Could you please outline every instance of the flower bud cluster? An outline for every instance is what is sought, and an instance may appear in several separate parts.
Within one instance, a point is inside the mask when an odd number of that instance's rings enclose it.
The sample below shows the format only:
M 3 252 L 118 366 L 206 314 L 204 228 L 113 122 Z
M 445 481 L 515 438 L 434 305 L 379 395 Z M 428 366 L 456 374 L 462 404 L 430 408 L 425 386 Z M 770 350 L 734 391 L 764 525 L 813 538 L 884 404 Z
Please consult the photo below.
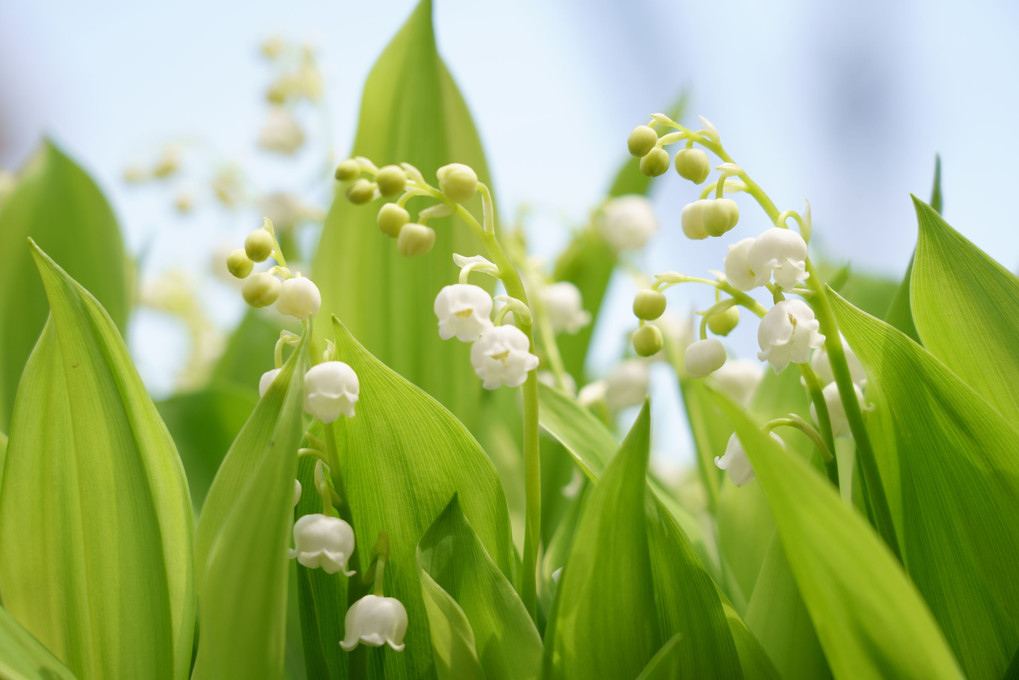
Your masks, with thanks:
M 721 236 L 735 227 L 739 219 L 739 209 L 737 204 L 734 200 L 726 198 L 697 200 L 685 206 L 681 214 L 681 225 L 684 233 L 689 239 L 700 240 L 705 239 L 711 236 Z

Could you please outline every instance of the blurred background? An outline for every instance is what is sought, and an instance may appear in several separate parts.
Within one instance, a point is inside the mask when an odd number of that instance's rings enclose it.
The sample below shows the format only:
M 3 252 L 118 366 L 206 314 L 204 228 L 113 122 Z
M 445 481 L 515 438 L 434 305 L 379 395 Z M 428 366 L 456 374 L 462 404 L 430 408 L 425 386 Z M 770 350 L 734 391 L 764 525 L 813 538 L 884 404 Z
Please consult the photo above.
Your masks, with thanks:
M 435 22 L 439 48 L 470 106 L 485 146 L 504 218 L 528 205 L 532 248 L 550 260 L 602 199 L 625 154 L 626 135 L 652 111 L 665 110 L 684 91 L 689 94 L 688 124 L 701 113 L 715 124 L 731 154 L 783 208 L 801 209 L 805 197 L 813 206 L 815 252 L 855 268 L 901 277 L 916 239 L 910 193 L 929 198 L 935 153 L 942 156 L 946 220 L 1013 271 L 1019 263 L 1019 229 L 1004 189 L 1018 183 L 1019 134 L 1014 114 L 1019 97 L 1019 6 L 1005 1 L 816 3 L 803 0 L 715 3 L 649 1 L 476 3 L 465 0 L 435 0 Z M 282 3 L 219 1 L 69 3 L 52 0 L 0 1 L 0 168 L 16 170 L 47 135 L 91 173 L 114 205 L 130 251 L 138 257 L 143 292 L 173 271 L 202 289 L 201 302 L 219 331 L 239 320 L 242 304 L 235 290 L 215 281 L 210 263 L 260 223 L 266 200 L 277 192 L 301 196 L 304 219 L 313 224 L 332 201 L 331 167 L 351 148 L 363 81 L 377 56 L 414 6 L 413 0 L 364 3 L 306 1 Z M 256 146 L 271 111 L 264 95 L 277 73 L 258 49 L 269 36 L 279 36 L 313 57 L 324 87 L 321 105 L 295 111 L 308 143 L 294 154 L 267 154 Z M 670 172 L 653 189 L 661 227 L 647 251 L 632 258 L 635 269 L 650 273 L 672 269 L 699 276 L 722 267 L 726 239 L 692 243 L 682 238 L 678 213 L 697 191 Z M 168 316 L 142 310 L 132 322 L 130 344 L 143 376 L 156 396 L 170 392 L 193 339 Z M 634 323 L 629 308 L 636 283 L 621 275 L 605 301 L 613 311 L 600 322 L 590 367 L 599 376 L 619 361 Z M 127 183 L 124 172 L 164 162 L 176 152 L 181 170 L 157 185 Z M 672 289 L 669 307 L 680 313 L 709 305 L 710 293 Z M 756 353 L 755 324 L 742 324 L 729 344 L 742 357 Z M 676 409 L 673 377 L 654 375 L 657 408 Z M 739 238 L 756 234 L 768 223 L 744 198 Z M 675 461 L 689 454 L 685 437 L 669 435 L 659 450 Z M 212 186 L 253 198 L 230 210 L 213 196 Z

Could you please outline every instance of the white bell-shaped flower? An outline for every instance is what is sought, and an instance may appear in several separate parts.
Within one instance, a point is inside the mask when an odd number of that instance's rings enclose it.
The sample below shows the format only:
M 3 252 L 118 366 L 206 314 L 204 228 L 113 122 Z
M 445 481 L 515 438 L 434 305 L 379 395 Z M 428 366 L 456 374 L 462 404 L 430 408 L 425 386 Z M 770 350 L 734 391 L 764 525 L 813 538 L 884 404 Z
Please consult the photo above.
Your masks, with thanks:
M 602 211 L 602 217 L 598 224 L 602 234 L 611 247 L 617 251 L 641 249 L 658 229 L 658 222 L 650 203 L 641 195 L 625 195 L 613 199 L 606 203 Z
M 470 358 L 476 374 L 483 380 L 484 389 L 495 389 L 503 385 L 514 387 L 521 385 L 526 379 L 528 372 L 537 368 L 539 361 L 537 356 L 529 352 L 529 340 L 524 332 L 513 326 L 502 325 L 488 329 L 472 344 Z
M 810 361 L 810 365 L 823 385 L 834 381 L 834 375 L 826 349 L 822 347 L 814 351 Z M 864 368 L 859 360 L 843 338 L 843 348 L 852 381 L 862 388 L 866 386 L 867 376 Z
M 557 282 L 541 288 L 541 298 L 545 306 L 554 333 L 564 331 L 570 334 L 574 334 L 590 322 L 591 314 L 582 308 L 582 300 L 580 290 L 571 282 Z
M 763 377 L 763 368 L 761 364 L 751 360 L 740 359 L 728 362 L 712 374 L 712 378 L 718 388 L 735 402 L 743 406 L 748 405 Z
M 726 352 L 720 341 L 713 338 L 692 342 L 686 349 L 684 361 L 686 371 L 689 377 L 695 379 L 702 378 L 716 371 L 723 366 L 726 360 Z
M 822 393 L 828 412 L 833 435 L 837 437 L 852 437 L 851 430 L 840 395 L 837 384 L 833 382 L 824 387 Z M 859 386 L 854 383 L 854 389 L 858 403 L 863 404 L 863 394 Z M 810 414 L 815 423 L 818 422 L 815 404 L 811 403 L 810 408 Z
M 768 272 L 759 273 L 753 269 L 750 263 L 749 254 L 756 240 L 752 238 L 746 238 L 728 247 L 728 252 L 724 260 L 724 268 L 727 281 L 740 290 L 747 291 L 762 285 L 768 281 Z
M 719 469 L 725 470 L 733 484 L 738 487 L 744 486 L 755 479 L 755 474 L 753 468 L 739 439 L 734 432 L 728 441 L 723 457 L 715 457 L 714 462 Z M 773 432 L 769 432 L 771 438 L 784 447 L 784 441 Z
M 345 637 L 339 644 L 346 651 L 352 651 L 359 644 L 380 647 L 387 643 L 394 651 L 404 650 L 403 640 L 408 623 L 407 611 L 398 599 L 369 594 L 356 601 L 348 610 L 344 620 Z
M 490 316 L 493 306 L 492 296 L 481 287 L 468 284 L 454 284 L 443 287 L 436 297 L 433 308 L 438 319 L 439 335 L 445 341 L 455 336 L 459 340 L 466 342 L 474 342 L 487 330 L 492 327 Z
M 303 145 L 305 138 L 304 132 L 290 111 L 282 106 L 272 106 L 267 119 L 259 132 L 258 139 L 258 145 L 268 151 L 284 154 L 292 154 Z
M 276 301 L 276 307 L 278 312 L 303 320 L 318 313 L 321 306 L 321 295 L 317 286 L 308 278 L 299 275 L 282 282 L 279 296 Z
M 614 412 L 627 407 L 641 404 L 647 394 L 649 383 L 649 370 L 646 362 L 638 359 L 630 359 L 620 363 L 610 372 L 606 379 L 605 403 L 608 409 Z
M 299 480 L 295 479 L 294 481 L 293 504 L 295 506 L 299 503 L 302 493 L 302 487 Z
M 799 233 L 789 229 L 773 227 L 756 238 L 748 251 L 748 261 L 750 269 L 764 277 L 765 281 L 773 278 L 775 283 L 784 290 L 789 290 L 795 287 L 797 283 L 806 279 L 808 275 L 805 269 L 805 261 L 807 257 L 807 245 Z
M 300 564 L 308 568 L 322 568 L 328 575 L 343 571 L 348 577 L 356 572 L 347 570 L 347 563 L 355 547 L 354 531 L 348 523 L 339 518 L 316 513 L 302 516 L 294 523 L 293 532 L 295 548 L 288 553 L 291 559 L 296 558 Z
M 260 398 L 264 396 L 277 376 L 278 376 L 282 369 L 277 368 L 266 372 L 262 375 L 259 381 L 259 390 Z
M 826 337 L 818 332 L 819 324 L 812 309 L 800 299 L 792 299 L 779 302 L 767 312 L 761 320 L 758 332 L 758 341 L 762 351 L 757 355 L 760 360 L 770 362 L 775 372 L 779 373 L 790 363 L 804 363 L 810 360 L 810 351 L 822 346 Z
M 340 361 L 327 361 L 314 366 L 305 374 L 303 406 L 306 412 L 321 419 L 325 423 L 331 423 L 338 419 L 341 414 L 352 419 L 355 414 L 354 406 L 359 399 L 359 383 L 357 375 L 349 365 Z

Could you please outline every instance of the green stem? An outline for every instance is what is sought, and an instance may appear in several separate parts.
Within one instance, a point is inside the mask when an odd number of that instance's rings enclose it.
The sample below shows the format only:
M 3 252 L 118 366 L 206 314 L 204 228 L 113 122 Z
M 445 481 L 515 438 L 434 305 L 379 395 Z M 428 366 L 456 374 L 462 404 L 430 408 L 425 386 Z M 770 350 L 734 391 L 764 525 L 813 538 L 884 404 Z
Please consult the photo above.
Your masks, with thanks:
M 819 429 L 828 450 L 833 453 L 835 449 L 835 445 L 833 433 L 831 426 L 830 415 L 823 394 L 823 389 L 819 382 L 818 377 L 809 364 L 799 364 L 800 369 L 806 383 L 810 397 L 815 409 Z M 833 455 L 826 459 L 826 466 L 829 479 L 835 486 L 839 488 L 839 481 L 837 465 L 837 461 Z

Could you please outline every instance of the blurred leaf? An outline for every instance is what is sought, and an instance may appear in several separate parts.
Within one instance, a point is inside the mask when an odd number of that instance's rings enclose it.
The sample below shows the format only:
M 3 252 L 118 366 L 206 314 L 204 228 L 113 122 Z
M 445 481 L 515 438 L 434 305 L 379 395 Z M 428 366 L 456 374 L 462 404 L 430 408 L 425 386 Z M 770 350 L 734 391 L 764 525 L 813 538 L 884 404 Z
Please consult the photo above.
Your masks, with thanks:
M 453 597 L 448 594 L 426 572 L 421 572 L 422 595 L 429 622 L 429 629 L 437 675 L 440 680 L 483 680 L 486 676 L 477 655 L 474 635 L 466 615 Z
M 466 617 L 467 626 L 485 677 L 489 680 L 529 680 L 540 675 L 542 656 L 542 641 L 526 609 L 511 584 L 493 562 L 461 510 L 458 499 L 456 495 L 420 540 L 417 551 L 417 560 L 426 601 L 441 602 L 441 593 L 451 598 Z M 429 619 L 434 647 L 436 643 L 436 626 L 450 620 L 448 616 L 436 616 L 429 606 Z M 458 666 L 454 664 L 446 677 L 462 677 Z
M 697 458 L 697 470 L 706 491 L 709 511 L 715 512 L 717 508 L 718 496 L 724 473 L 715 466 L 713 458 L 723 453 L 732 430 L 731 426 L 706 395 L 708 389 L 703 380 L 679 379 L 679 387 Z
M 194 626 L 193 519 L 184 472 L 171 439 L 134 368 L 117 329 L 97 300 L 35 246 L 33 252 L 53 313 L 26 366 L 16 400 L 0 501 L 0 545 L 19 547 L 0 551 L 0 587 L 6 608 L 25 628 L 83 679 L 121 677 L 186 678 L 190 665 Z
M 935 169 L 930 202 L 930 207 L 940 215 L 943 211 L 942 179 L 941 166 L 941 159 L 938 153 L 935 158 Z
M 1019 421 L 1019 279 L 951 228 L 933 209 L 914 198 L 919 224 L 919 234 L 910 292 L 914 319 L 924 346 L 989 402 L 1011 423 Z
M 264 372 L 273 368 L 273 350 L 283 328 L 300 335 L 299 324 L 291 323 L 294 318 L 276 314 L 271 316 L 269 312 L 255 309 L 249 309 L 231 335 L 226 348 L 213 370 L 211 381 L 219 384 L 232 383 L 248 390 L 251 395 L 257 397 L 258 382 Z
M 595 485 L 584 508 L 559 584 L 545 637 L 545 678 L 603 677 L 620 678 L 635 677 L 668 640 L 679 634 L 682 653 L 667 654 L 670 677 L 741 677 L 737 655 L 715 588 L 697 561 L 674 520 L 648 492 L 646 480 L 650 438 L 650 413 L 647 401 L 616 457 Z
M 723 601 L 723 606 L 732 637 L 737 649 L 743 676 L 753 680 L 780 680 L 781 677 L 759 641 L 750 631 L 745 623 L 731 606 Z
M 638 676 L 636 680 L 671 680 L 674 676 L 674 670 L 679 661 L 678 656 L 685 651 L 679 644 L 682 639 L 682 634 L 676 634 L 665 643 L 652 658 Z
M 218 469 L 236 434 L 240 431 L 257 404 L 257 393 L 231 384 L 211 384 L 200 391 L 172 396 L 156 405 L 176 444 L 187 475 L 193 506 L 198 515 Z
M 818 276 L 840 294 L 858 307 L 873 315 L 882 315 L 888 309 L 899 288 L 899 282 L 884 275 L 860 271 L 847 264 L 840 267 L 833 263 L 821 261 L 816 264 Z
M 370 656 L 372 674 L 390 679 L 432 677 L 435 672 L 416 562 L 418 541 L 456 492 L 464 512 L 491 559 L 508 580 L 514 579 L 514 555 L 505 497 L 490 460 L 464 426 L 440 404 L 369 354 L 340 322 L 334 319 L 337 356 L 350 365 L 359 377 L 361 391 L 355 419 L 343 418 L 332 424 L 341 461 L 343 481 L 356 535 L 369 546 L 383 530 L 389 536 L 390 558 L 385 570 L 387 595 L 398 598 L 407 608 L 409 621 L 404 652 Z M 367 553 L 358 550 L 359 570 L 368 568 Z M 325 608 L 323 614 L 343 618 L 344 611 L 332 612 Z
M 1000 678 L 1019 642 L 1019 581 L 1013 577 L 1019 559 L 1019 481 L 1019 431 L 936 358 L 889 325 L 862 313 L 835 295 L 832 305 L 840 326 L 869 375 L 882 391 L 893 427 L 902 510 L 901 546 L 906 570 L 925 597 L 969 678 Z
M 466 225 L 449 217 L 430 221 L 438 236 L 432 252 L 409 260 L 398 253 L 394 242 L 381 234 L 375 222 L 379 205 L 354 206 L 340 193 L 326 218 L 322 238 L 313 263 L 314 278 L 323 293 L 323 304 L 318 319 L 318 328 L 329 330 L 331 314 L 339 315 L 370 351 L 391 368 L 436 398 L 472 430 L 477 426 L 482 387 L 467 358 L 470 348 L 459 342 L 443 342 L 438 335 L 432 306 L 439 289 L 456 281 L 457 269 L 450 258 L 453 252 L 471 256 L 482 252 L 480 244 Z M 480 142 L 464 101 L 437 52 L 433 30 L 431 0 L 422 1 L 374 65 L 365 86 L 353 154 L 371 158 L 378 165 L 402 162 L 414 164 L 427 177 L 433 177 L 436 169 L 451 162 L 462 162 L 475 169 L 481 182 L 491 183 Z M 480 197 L 466 204 L 476 214 L 480 214 Z
M 4 253 L 4 265 L 0 270 L 0 378 L 0 430 L 9 430 L 10 416 L 21 372 L 47 319 L 47 306 L 44 288 L 35 273 L 35 268 L 26 239 L 31 237 L 88 290 L 92 292 L 108 312 L 117 328 L 123 331 L 129 306 L 129 286 L 122 241 L 115 217 L 99 189 L 86 173 L 50 141 L 46 141 L 21 174 L 17 185 L 0 207 L 0 252 Z
M 848 679 L 875 678 L 958 678 L 962 676 L 942 635 L 923 600 L 888 549 L 863 518 L 845 505 L 833 487 L 799 458 L 789 454 L 753 424 L 740 409 L 720 395 L 715 397 L 732 421 L 770 503 L 784 551 L 835 677 Z
M 198 524 L 195 559 L 201 615 L 198 650 L 192 679 L 251 678 L 282 678 L 284 673 L 288 561 L 297 452 L 304 432 L 302 400 L 304 375 L 308 369 L 310 334 L 306 334 L 249 418 L 226 455 L 210 489 Z
M 2 484 L 4 465 L 8 441 L 7 435 L 0 431 L 0 489 L 2 489 Z
M 75 680 L 74 675 L 55 657 L 14 619 L 6 610 L 0 607 L 0 676 L 6 680 Z

